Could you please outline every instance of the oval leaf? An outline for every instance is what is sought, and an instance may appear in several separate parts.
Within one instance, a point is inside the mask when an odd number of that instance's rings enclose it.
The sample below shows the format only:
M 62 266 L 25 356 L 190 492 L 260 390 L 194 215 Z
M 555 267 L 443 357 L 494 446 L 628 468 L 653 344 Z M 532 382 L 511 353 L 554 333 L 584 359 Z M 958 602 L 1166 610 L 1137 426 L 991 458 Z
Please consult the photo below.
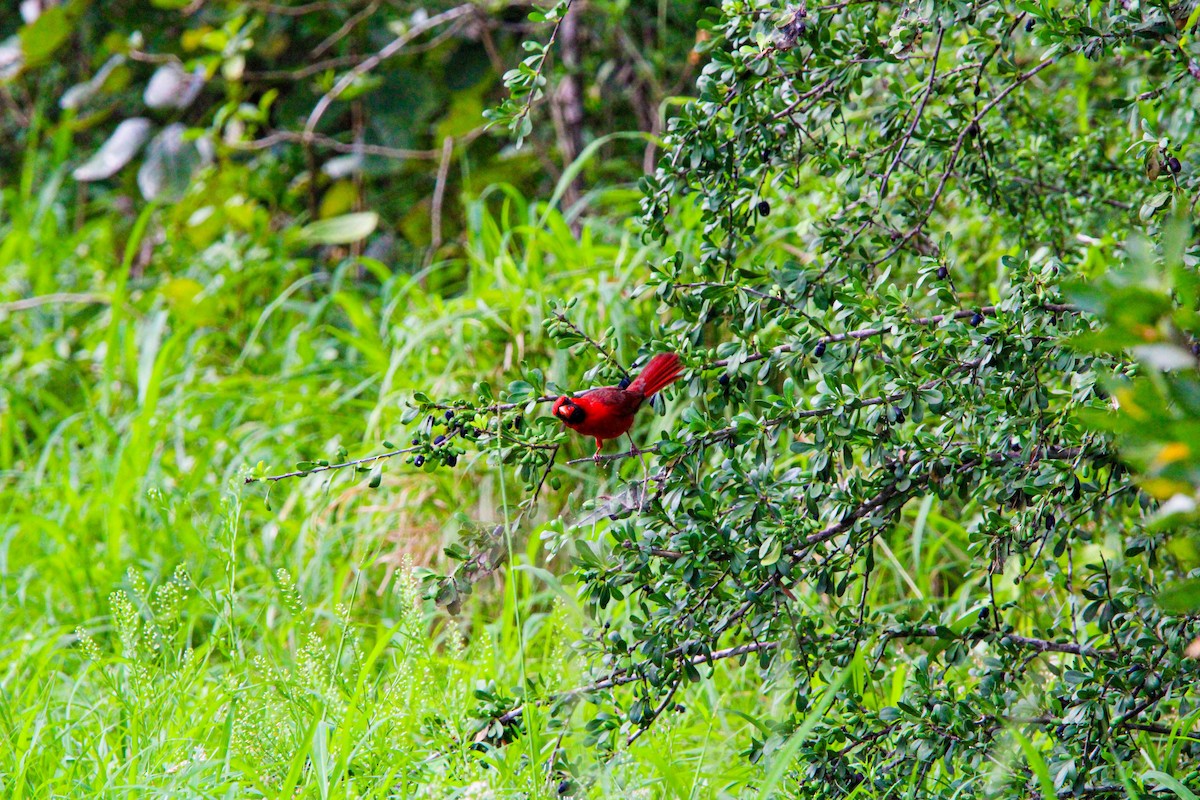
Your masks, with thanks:
M 33 67 L 46 63 L 61 46 L 66 43 L 74 29 L 75 18 L 68 6 L 55 6 L 44 10 L 34 21 L 20 29 L 18 33 L 23 55 L 23 59 L 25 67 Z
M 318 244 L 346 244 L 362 240 L 376 229 L 380 218 L 376 212 L 361 212 L 343 215 L 315 222 L 305 226 L 300 233 L 302 241 Z
M 150 79 L 143 96 L 144 101 L 149 108 L 186 108 L 196 99 L 204 84 L 203 68 L 198 67 L 193 73 L 186 72 L 181 65 L 173 62 L 159 67 Z
M 125 62 L 125 56 L 120 53 L 110 58 L 90 80 L 74 85 L 65 91 L 59 101 L 60 107 L 64 109 L 77 109 L 94 97 L 101 91 L 115 69 Z
M 211 147 L 206 139 L 185 140 L 185 125 L 175 123 L 162 130 L 151 142 L 147 149 L 146 159 L 138 173 L 137 181 L 144 197 L 149 201 L 158 198 L 177 199 L 185 193 L 197 169 L 211 161 Z
M 134 157 L 149 135 L 151 124 L 147 118 L 138 117 L 126 120 L 119 124 L 110 137 L 92 157 L 72 173 L 76 180 L 86 182 L 108 179 L 123 167 Z

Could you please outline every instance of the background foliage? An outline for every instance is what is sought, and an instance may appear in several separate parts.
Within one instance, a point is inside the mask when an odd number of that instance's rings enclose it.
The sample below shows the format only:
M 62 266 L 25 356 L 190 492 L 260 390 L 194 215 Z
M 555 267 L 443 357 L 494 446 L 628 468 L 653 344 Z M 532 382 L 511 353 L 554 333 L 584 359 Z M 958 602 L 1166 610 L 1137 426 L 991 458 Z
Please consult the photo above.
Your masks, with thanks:
M 1195 120 L 1200 88 L 1196 4 L 1147 2 L 721 3 L 486 4 L 163 2 L 152 4 L 26 3 L 2 13 L 0 219 L 0 624 L 4 625 L 0 783 L 8 796 L 690 797 L 1196 796 L 1197 499 L 1200 488 Z M 646 456 L 611 449 L 597 466 L 586 443 L 545 415 L 544 398 L 619 378 L 663 348 L 680 351 L 689 372 L 636 430 Z M 295 463 L 297 477 L 246 487 Z M 338 471 L 328 464 L 393 452 Z

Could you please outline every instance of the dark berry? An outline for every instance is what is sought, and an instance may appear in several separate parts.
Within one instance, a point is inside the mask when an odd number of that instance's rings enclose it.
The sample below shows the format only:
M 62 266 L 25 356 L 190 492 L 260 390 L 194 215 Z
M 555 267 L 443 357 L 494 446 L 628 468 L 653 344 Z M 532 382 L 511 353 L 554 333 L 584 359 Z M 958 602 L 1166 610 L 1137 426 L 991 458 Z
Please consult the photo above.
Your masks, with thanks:
M 815 357 L 820 358 L 825 354 L 826 348 L 826 342 L 822 340 L 818 342 L 813 352 Z
M 425 462 L 425 457 L 422 455 L 417 455 L 414 460 L 414 466 L 421 467 Z
M 444 415 L 447 421 L 451 420 L 454 416 L 454 412 L 451 410 L 447 410 Z
M 569 780 L 563 779 L 558 785 L 557 789 L 557 793 L 561 796 L 565 796 L 570 791 L 571 785 Z
M 439 435 L 435 437 L 432 443 L 435 447 L 436 446 L 440 445 L 446 441 L 446 435 Z
M 986 622 L 988 618 L 990 613 L 990 608 L 986 607 L 981 608 L 978 614 L 978 618 L 980 622 Z
M 757 203 L 757 210 L 760 216 L 769 216 L 771 210 L 768 202 L 764 200 Z
M 945 266 L 941 266 L 936 270 L 936 275 L 939 280 L 943 280 L 948 276 L 948 271 Z
M 1049 531 L 1053 530 L 1056 521 L 1053 514 L 1046 514 L 1044 521 L 1045 529 Z
M 1027 21 L 1025 25 L 1025 31 L 1030 32 L 1034 29 L 1035 25 L 1035 18 L 1031 17 Z
M 967 129 L 967 135 L 970 137 L 978 136 L 980 132 L 980 126 L 975 122 L 971 122 Z
M 983 340 L 985 344 L 990 345 L 994 343 L 994 341 L 993 337 L 989 336 L 985 336 Z
M 1192 344 L 1190 349 L 1192 354 L 1195 356 L 1200 357 L 1200 341 L 1194 341 Z
M 623 377 L 619 382 L 617 388 L 624 390 L 631 384 L 631 379 L 628 377 Z
M 447 465 L 452 468 L 456 466 L 458 458 L 457 455 L 451 454 L 453 455 L 448 456 L 446 460 Z
M 976 326 L 980 325 L 983 321 L 984 318 L 981 312 L 976 311 L 970 318 L 970 323 L 972 326 Z
M 1181 171 L 1182 165 L 1178 158 L 1174 156 L 1172 156 L 1167 159 L 1167 166 L 1171 173 L 1178 175 Z
M 420 444 L 420 440 L 418 437 L 414 437 L 411 441 L 412 446 L 416 446 Z
M 726 373 L 720 376 L 718 380 L 720 385 L 724 387 L 729 385 L 730 381 L 730 376 Z

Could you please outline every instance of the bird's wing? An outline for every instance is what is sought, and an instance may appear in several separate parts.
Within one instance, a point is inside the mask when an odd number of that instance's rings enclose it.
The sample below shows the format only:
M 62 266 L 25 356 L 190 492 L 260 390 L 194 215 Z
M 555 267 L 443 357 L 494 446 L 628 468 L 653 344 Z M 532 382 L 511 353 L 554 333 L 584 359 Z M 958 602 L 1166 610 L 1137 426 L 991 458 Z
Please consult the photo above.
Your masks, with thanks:
M 601 405 L 611 413 L 619 416 L 632 414 L 638 410 L 645 398 L 642 394 L 620 389 L 615 387 L 601 387 L 585 392 L 586 398 L 582 395 L 577 396 L 577 399 L 586 399 L 586 406 Z

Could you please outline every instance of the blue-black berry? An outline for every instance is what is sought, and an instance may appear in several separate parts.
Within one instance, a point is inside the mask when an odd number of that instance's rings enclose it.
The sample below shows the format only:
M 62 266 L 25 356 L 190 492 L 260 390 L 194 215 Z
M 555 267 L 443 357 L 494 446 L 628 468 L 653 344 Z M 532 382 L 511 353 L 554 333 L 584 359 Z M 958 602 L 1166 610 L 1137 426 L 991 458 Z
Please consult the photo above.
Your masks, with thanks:
M 444 415 L 447 421 L 451 420 L 454 416 L 454 412 L 451 410 L 447 410 Z
M 815 357 L 820 358 L 825 354 L 826 350 L 826 341 L 819 341 L 815 347 L 813 352 Z
M 451 454 L 453 455 L 448 456 L 446 460 L 447 465 L 452 468 L 456 466 L 457 462 L 457 455 Z
M 936 275 L 938 279 L 943 280 L 947 277 L 948 271 L 945 266 L 941 266 L 936 270 Z
M 729 374 L 725 373 L 719 377 L 718 381 L 721 386 L 728 386 L 730 382 Z
M 764 200 L 759 202 L 757 206 L 757 210 L 760 216 L 769 216 L 771 209 L 769 203 Z
M 435 446 L 440 445 L 447 440 L 445 435 L 439 435 L 433 439 L 433 445 Z
M 1174 156 L 1172 156 L 1167 159 L 1167 165 L 1170 172 L 1177 175 L 1181 172 L 1182 165 L 1178 158 Z
M 984 317 L 982 313 L 977 311 L 970 317 L 970 323 L 972 326 L 976 326 L 980 325 L 983 321 Z
M 624 390 L 631 384 L 631 379 L 628 377 L 623 377 L 619 382 L 617 388 Z
M 425 462 L 425 457 L 422 455 L 417 455 L 414 460 L 414 466 L 421 467 Z

